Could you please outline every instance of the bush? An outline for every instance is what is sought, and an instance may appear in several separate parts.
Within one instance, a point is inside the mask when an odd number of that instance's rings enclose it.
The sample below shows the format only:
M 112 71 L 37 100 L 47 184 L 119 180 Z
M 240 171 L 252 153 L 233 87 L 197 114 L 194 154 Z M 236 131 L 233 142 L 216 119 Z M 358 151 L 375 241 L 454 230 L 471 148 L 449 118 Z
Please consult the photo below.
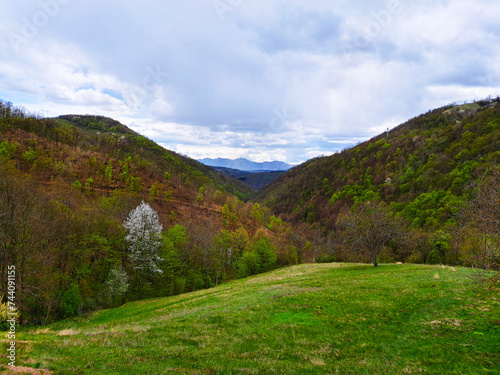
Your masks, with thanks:
M 119 265 L 111 269 L 109 273 L 105 282 L 105 292 L 112 301 L 116 297 L 120 297 L 124 295 L 128 291 L 129 285 L 129 279 L 127 274 L 121 265 Z
M 72 185 L 72 188 L 77 190 L 81 190 L 82 189 L 82 185 L 80 181 L 76 180 Z
M 273 269 L 276 263 L 277 257 L 274 247 L 268 238 L 260 238 L 252 247 L 252 251 L 256 254 L 258 258 L 257 265 L 257 273 L 261 273 L 266 272 Z
M 72 284 L 68 290 L 64 293 L 61 299 L 60 305 L 60 309 L 61 313 L 64 318 L 69 317 L 76 315 L 79 309 L 82 304 L 82 299 L 80 295 L 80 287 L 76 284 Z
M 257 240 L 251 247 L 249 252 L 244 253 L 240 259 L 236 262 L 237 276 L 241 278 L 265 272 L 271 270 L 275 267 L 277 259 L 276 250 L 274 246 L 269 239 L 264 237 Z
M 318 263 L 332 263 L 337 261 L 337 259 L 335 256 L 326 254 L 320 254 L 315 258 L 315 262 Z
M 6 141 L 4 141 L 0 143 L 0 159 L 6 158 L 5 159 L 9 158 L 13 156 L 17 150 L 17 145 L 15 144 L 11 144 Z
M 259 273 L 257 272 L 258 266 L 258 257 L 256 253 L 251 252 L 247 252 L 236 262 L 237 274 L 237 278 L 243 278 Z

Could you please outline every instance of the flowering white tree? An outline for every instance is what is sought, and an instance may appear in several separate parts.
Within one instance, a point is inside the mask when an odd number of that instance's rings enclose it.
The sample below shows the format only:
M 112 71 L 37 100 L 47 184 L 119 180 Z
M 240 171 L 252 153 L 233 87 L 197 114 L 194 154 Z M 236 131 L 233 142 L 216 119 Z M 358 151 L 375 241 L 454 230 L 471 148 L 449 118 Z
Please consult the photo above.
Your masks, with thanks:
M 162 229 L 157 212 L 148 204 L 142 201 L 141 204 L 132 211 L 124 222 L 123 225 L 127 233 L 125 239 L 129 244 L 129 256 L 134 268 L 145 272 L 149 272 L 155 274 L 161 274 L 162 270 L 158 267 L 158 263 L 164 260 L 158 256 L 158 251 L 162 243 Z
M 120 264 L 111 269 L 109 273 L 105 282 L 106 290 L 111 297 L 120 296 L 124 295 L 127 291 L 129 287 L 128 276 L 126 272 Z

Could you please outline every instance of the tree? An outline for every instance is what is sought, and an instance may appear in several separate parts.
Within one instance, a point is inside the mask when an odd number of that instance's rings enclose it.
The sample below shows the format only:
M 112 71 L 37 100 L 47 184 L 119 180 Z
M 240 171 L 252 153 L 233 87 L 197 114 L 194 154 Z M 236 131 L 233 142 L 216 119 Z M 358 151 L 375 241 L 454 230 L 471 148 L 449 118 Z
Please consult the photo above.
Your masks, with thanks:
M 213 237 L 212 240 L 213 244 L 210 251 L 212 263 L 211 265 L 213 277 L 215 278 L 215 284 L 218 285 L 220 281 L 225 281 L 229 277 L 230 277 L 233 265 L 233 261 L 236 255 L 232 245 L 231 237 L 232 237 L 230 232 L 226 230 L 223 230 Z
M 159 274 L 163 273 L 157 264 L 163 260 L 158 254 L 159 249 L 162 245 L 162 229 L 157 212 L 148 204 L 142 201 L 141 204 L 132 211 L 124 222 L 123 225 L 127 233 L 125 239 L 129 244 L 129 256 L 134 268 L 145 273 Z
M 60 309 L 63 317 L 68 317 L 72 316 L 76 314 L 80 308 L 82 304 L 82 299 L 80 295 L 80 289 L 77 283 L 73 283 L 70 287 L 62 296 L 60 304 Z
M 354 251 L 359 251 L 368 254 L 375 267 L 378 267 L 377 257 L 382 251 L 384 247 L 395 244 L 399 245 L 403 238 L 403 229 L 398 221 L 392 216 L 388 210 L 372 202 L 356 206 L 356 210 L 341 214 L 337 220 L 337 225 L 344 231 L 348 244 L 352 247 Z
M 253 275 L 258 274 L 258 261 L 259 263 L 258 255 L 254 252 L 246 252 L 240 257 L 236 263 L 237 275 L 240 278 L 244 278 Z
M 490 171 L 477 186 L 475 197 L 471 201 L 466 209 L 462 213 L 471 224 L 482 232 L 490 236 L 498 238 L 500 233 L 500 165 Z
M 258 258 L 257 269 L 257 273 L 261 273 L 266 272 L 274 268 L 277 260 L 276 247 L 272 243 L 270 239 L 266 237 L 260 237 L 251 247 L 251 251 L 256 254 Z
M 495 165 L 477 185 L 475 195 L 467 207 L 462 210 L 460 215 L 466 240 L 464 241 L 468 252 L 464 256 L 471 265 L 485 268 L 500 271 L 500 166 Z M 492 287 L 500 282 L 500 272 L 492 279 Z
M 184 252 L 188 239 L 186 228 L 176 223 L 175 225 L 162 234 L 163 243 L 159 253 L 164 260 L 161 267 L 163 275 L 155 280 L 155 292 L 162 296 L 182 293 L 184 289 L 185 280 L 182 276 L 185 270 L 185 264 L 182 260 L 181 254 Z
M 106 292 L 111 299 L 122 296 L 128 291 L 129 285 L 128 281 L 129 279 L 127 273 L 121 265 L 119 265 L 112 268 L 109 273 L 105 282 Z
M 430 254 L 432 250 L 431 233 L 425 231 L 421 229 L 414 229 L 409 232 L 408 246 L 411 250 L 411 254 L 408 254 L 408 258 L 402 259 L 409 263 L 421 263 L 426 264 L 430 263 Z
M 432 249 L 429 255 L 429 263 L 434 264 L 442 263 L 446 263 L 446 256 L 450 249 L 450 244 L 451 234 L 447 233 L 442 230 L 437 230 L 431 237 Z

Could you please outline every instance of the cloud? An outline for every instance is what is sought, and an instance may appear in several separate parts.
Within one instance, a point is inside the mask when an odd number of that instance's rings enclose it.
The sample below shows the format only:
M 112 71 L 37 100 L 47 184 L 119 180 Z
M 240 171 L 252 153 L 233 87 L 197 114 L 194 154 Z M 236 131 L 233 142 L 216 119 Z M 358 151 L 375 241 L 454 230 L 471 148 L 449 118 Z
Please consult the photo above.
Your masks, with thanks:
M 194 156 L 250 157 L 256 160 L 278 159 L 294 163 L 312 156 L 331 153 L 381 132 L 430 109 L 455 101 L 472 100 L 500 93 L 500 28 L 496 16 L 500 11 L 500 5 L 487 0 L 431 0 L 412 3 L 395 0 L 362 1 L 244 0 L 238 2 L 193 0 L 188 3 L 153 0 L 140 3 L 131 0 L 117 1 L 44 0 L 30 3 L 5 2 L 0 17 L 0 97 L 33 110 L 48 110 L 52 116 L 67 113 L 94 113 L 112 117 L 174 150 Z

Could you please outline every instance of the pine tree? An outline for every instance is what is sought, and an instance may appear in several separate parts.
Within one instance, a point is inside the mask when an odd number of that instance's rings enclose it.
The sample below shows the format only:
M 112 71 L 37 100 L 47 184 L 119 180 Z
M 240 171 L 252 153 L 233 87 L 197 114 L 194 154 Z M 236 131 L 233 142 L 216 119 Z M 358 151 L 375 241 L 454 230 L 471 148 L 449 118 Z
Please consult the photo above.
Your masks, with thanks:
M 158 267 L 158 263 L 164 260 L 157 254 L 162 244 L 162 229 L 157 212 L 148 204 L 142 201 L 141 204 L 132 211 L 124 222 L 123 225 L 127 233 L 125 239 L 129 244 L 129 258 L 135 270 L 139 270 L 145 273 L 161 274 L 162 270 Z

